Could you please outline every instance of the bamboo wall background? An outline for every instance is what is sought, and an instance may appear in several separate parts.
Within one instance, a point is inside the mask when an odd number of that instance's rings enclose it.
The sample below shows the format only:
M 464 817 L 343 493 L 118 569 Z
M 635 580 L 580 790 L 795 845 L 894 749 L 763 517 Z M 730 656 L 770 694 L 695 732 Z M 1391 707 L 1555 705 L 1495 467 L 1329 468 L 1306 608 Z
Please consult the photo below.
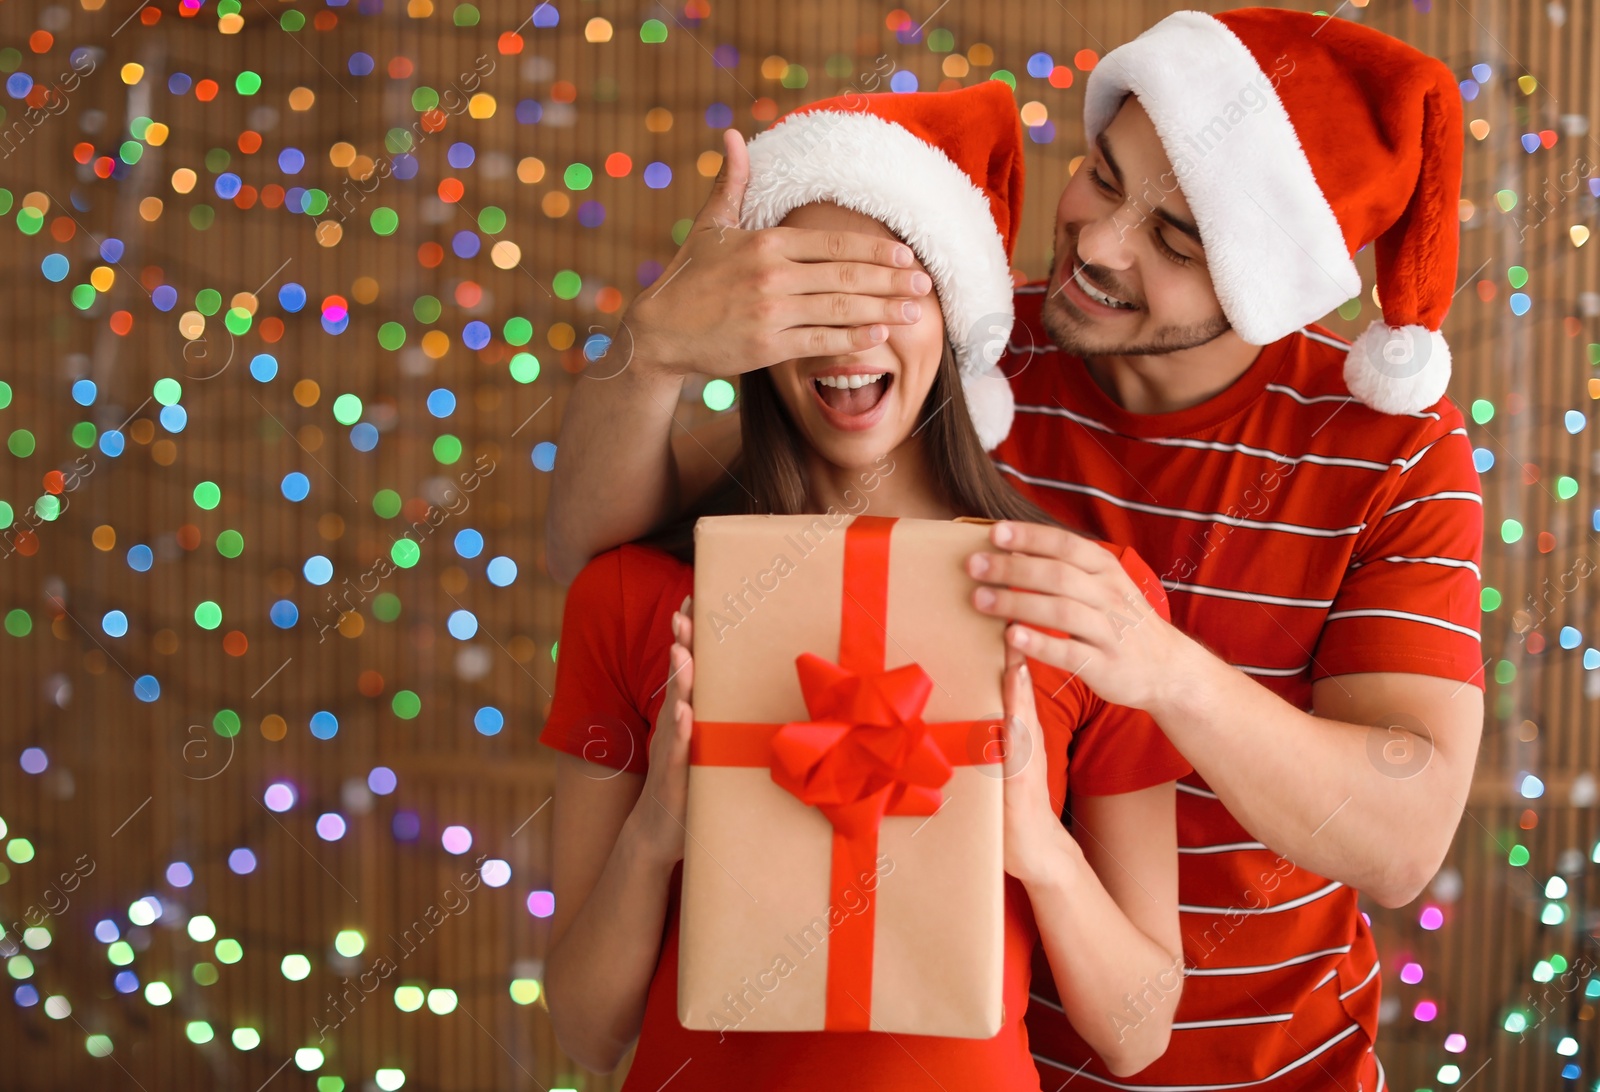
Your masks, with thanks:
M 720 102 L 747 137 L 784 109 L 861 83 L 886 58 L 925 89 L 1009 72 L 1054 128 L 1028 144 L 1028 196 L 1016 264 L 1030 278 L 1044 272 L 1055 200 L 1081 147 L 1082 68 L 1172 10 L 1173 4 L 963 0 L 904 9 L 858 1 L 502 4 L 208 5 L 9 2 L 0 7 L 2 271 L 0 495 L 14 518 L 0 543 L 0 816 L 6 824 L 0 915 L 13 946 L 24 926 L 41 928 L 8 964 L 0 1043 L 6 1088 L 368 1088 L 386 1068 L 422 1089 L 616 1088 L 561 1057 L 534 991 L 547 930 L 527 900 L 548 887 L 550 761 L 535 742 L 551 689 L 563 591 L 544 575 L 542 533 L 549 449 L 589 331 L 609 329 L 703 201 L 721 139 L 705 111 Z M 1372 910 L 1384 963 L 1381 1053 L 1394 1088 L 1595 1086 L 1596 711 L 1600 673 L 1585 666 L 1594 602 L 1597 458 L 1588 422 L 1600 390 L 1600 284 L 1583 232 L 1597 222 L 1600 16 L 1594 3 L 1373 1 L 1337 9 L 1418 45 L 1469 79 L 1475 64 L 1493 69 L 1464 114 L 1489 128 L 1468 137 L 1458 297 L 1445 330 L 1456 356 L 1451 396 L 1479 412 L 1469 431 L 1495 463 L 1484 471 L 1489 707 L 1479 770 L 1449 862 L 1426 897 L 1402 911 Z M 417 177 L 389 177 L 387 137 L 424 117 L 414 87 L 471 92 L 475 74 L 495 108 L 446 95 L 416 147 Z M 368 599 L 346 590 L 410 532 L 421 560 L 377 579 Z M 360 452 L 332 408 L 339 394 L 356 394 L 379 443 Z M 401 1011 L 395 986 L 455 991 L 453 1012 Z M 130 945 L 136 991 L 119 993 L 102 920 Z M 321 216 L 287 211 L 282 187 L 318 186 L 335 200 Z M 181 383 L 182 430 L 160 422 L 159 380 Z M 175 72 L 221 84 L 213 102 L 167 89 Z M 203 288 L 221 295 L 203 330 L 179 321 Z M 1327 324 L 1350 337 L 1373 315 L 1371 296 Z M 1067 88 L 1028 73 L 1039 50 L 1075 77 Z M 318 319 L 329 296 L 348 304 L 349 328 L 330 333 Z M 510 866 L 504 887 L 475 882 L 480 854 Z M 347 596 L 339 628 L 317 638 L 329 591 Z M 504 590 L 486 579 L 487 559 L 503 555 L 519 570 Z M 314 587 L 302 568 L 316 554 L 331 560 L 335 582 Z M 482 555 L 459 557 L 451 541 L 465 527 L 483 534 Z M 276 781 L 295 786 L 293 808 L 269 811 L 265 791 Z M 455 392 L 454 414 L 436 419 L 425 404 L 435 387 Z M 679 418 L 693 426 L 710 415 L 693 383 Z M 454 855 L 440 841 L 450 825 L 471 831 L 471 849 Z M 294 470 L 308 476 L 309 497 L 292 503 L 280 484 Z M 442 464 L 432 446 L 446 432 L 463 443 L 459 460 Z M 349 987 L 387 958 L 392 970 L 371 993 Z M 297 604 L 298 623 L 281 629 L 268 614 L 279 599 Z M 408 335 L 398 352 L 379 346 L 380 327 L 393 321 Z M 213 189 L 222 169 L 250 188 L 231 201 Z M 196 941 L 185 926 L 197 914 L 215 920 L 215 938 Z M 375 766 L 394 771 L 391 794 L 363 788 Z M 538 356 L 538 378 L 512 377 L 516 352 Z M 450 252 L 461 230 L 483 239 L 474 259 Z M 161 917 L 137 926 L 129 908 L 150 895 Z M 336 842 L 315 831 L 325 812 L 349 824 Z M 462 343 L 474 319 L 493 333 L 481 351 Z M 333 946 L 351 928 L 366 941 L 353 959 Z M 527 345 L 507 344 L 510 318 L 532 323 Z M 497 735 L 473 726 L 485 706 L 504 716 Z M 298 176 L 279 169 L 283 147 L 305 152 Z M 251 378 L 259 353 L 278 359 L 275 379 Z M 288 954 L 310 959 L 304 981 L 284 977 Z M 292 281 L 309 297 L 296 313 L 278 295 Z M 673 172 L 662 189 L 641 180 L 652 161 Z M 311 734 L 317 712 L 338 718 L 332 739 Z M 379 206 L 398 214 L 392 235 L 370 226 Z M 426 294 L 443 302 L 431 324 L 412 308 Z M 61 95 L 30 102 L 22 73 Z M 504 230 L 479 229 L 484 208 L 505 210 Z M 460 610 L 478 625 L 464 641 L 448 630 Z M 238 848 L 257 856 L 248 876 L 228 869 Z M 242 959 L 219 962 L 216 940 L 238 940 Z M 239 557 L 217 550 L 225 530 L 243 534 Z M 603 204 L 603 224 L 582 226 L 583 201 Z M 594 169 L 587 191 L 565 175 L 574 162 Z M 219 627 L 196 624 L 203 602 L 221 606 Z M 373 508 L 386 488 L 404 504 L 397 516 Z M 446 162 L 457 141 L 475 149 L 471 166 Z M 128 565 L 137 544 L 153 549 L 149 572 Z M 195 502 L 203 481 L 221 488 L 214 509 Z M 632 158 L 621 178 L 602 168 L 615 151 Z M 100 435 L 119 428 L 127 450 L 110 455 Z M 649 18 L 667 29 L 664 43 L 640 41 Z M 158 679 L 159 698 L 139 700 L 136 679 Z M 234 305 L 252 320 L 234 334 L 223 321 Z M 82 378 L 98 388 L 88 407 L 71 397 Z M 395 711 L 401 691 L 421 699 L 414 717 Z M 375 59 L 372 76 L 350 71 L 357 50 Z M 126 636 L 107 633 L 108 611 L 125 612 Z M 236 1027 L 259 1032 L 253 1050 L 232 1044 Z M 539 103 L 538 123 L 518 122 L 518 102 Z M 444 178 L 463 182 L 459 202 L 437 195 Z M 308 25 L 285 32 L 276 20 L 299 9 Z M 93 70 L 66 82 L 81 46 Z M 259 92 L 235 89 L 243 71 L 261 74 Z M 182 168 L 199 176 L 192 193 L 173 188 Z M 670 129 L 651 131 L 650 110 L 670 111 Z M 146 1000 L 153 981 L 171 989 L 169 1004 Z M 131 138 L 139 160 L 109 169 Z M 1529 1029 L 1504 1030 L 1519 1006 Z M 52 252 L 71 268 L 52 281 Z

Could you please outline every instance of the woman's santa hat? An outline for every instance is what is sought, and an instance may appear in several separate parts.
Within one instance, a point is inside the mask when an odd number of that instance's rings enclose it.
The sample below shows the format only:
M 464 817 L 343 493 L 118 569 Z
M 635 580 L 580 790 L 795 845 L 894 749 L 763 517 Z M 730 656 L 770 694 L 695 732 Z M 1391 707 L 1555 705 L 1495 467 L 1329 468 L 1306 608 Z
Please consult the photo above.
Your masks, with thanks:
M 1462 165 L 1462 110 L 1457 80 L 1445 64 L 1386 34 L 1339 18 L 1265 7 L 1222 12 L 1177 11 L 1103 57 L 1086 81 L 1085 129 L 1091 144 L 1111 121 L 1128 91 L 1133 93 L 1153 122 L 1201 233 L 1208 266 L 1224 312 L 1243 341 L 1268 345 L 1359 295 L 1362 286 L 1352 255 L 1374 241 L 1381 314 L 1350 346 L 1343 374 L 1353 396 L 1391 415 L 1422 411 L 1445 394 L 1451 355 L 1439 329 L 1454 293 L 1459 237 L 1458 205 Z
M 995 366 L 1007 344 L 1013 323 L 1011 258 L 1022 211 L 1023 171 L 1022 127 L 1011 89 L 998 81 L 949 92 L 847 94 L 798 108 L 749 143 L 750 181 L 744 197 L 741 226 L 749 230 L 774 226 L 796 207 L 815 202 L 833 202 L 882 222 L 912 249 L 932 279 L 960 373 L 970 415 L 983 448 L 992 451 L 1008 434 L 1015 409 L 1009 384 Z

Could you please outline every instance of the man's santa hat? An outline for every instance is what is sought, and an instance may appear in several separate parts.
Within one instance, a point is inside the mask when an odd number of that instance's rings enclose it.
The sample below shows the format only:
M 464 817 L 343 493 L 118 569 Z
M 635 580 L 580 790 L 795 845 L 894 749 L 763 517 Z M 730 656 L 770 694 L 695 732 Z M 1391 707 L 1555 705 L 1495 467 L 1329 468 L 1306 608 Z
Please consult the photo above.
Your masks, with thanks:
M 960 373 L 970 415 L 983 448 L 992 451 L 1008 434 L 1015 409 L 1009 384 L 994 366 L 1006 347 L 1013 323 L 1011 259 L 1022 210 L 1023 174 L 1022 125 L 1011 89 L 998 81 L 949 92 L 846 94 L 797 108 L 749 143 L 750 181 L 744 197 L 741 226 L 749 230 L 773 226 L 797 206 L 830 201 L 880 221 L 908 245 L 931 276 Z
M 1091 144 L 1110 122 L 1127 92 L 1133 93 L 1153 122 L 1196 221 L 1219 302 L 1238 335 L 1250 344 L 1268 345 L 1359 295 L 1362 283 L 1352 256 L 1374 241 L 1381 315 L 1350 346 L 1343 374 L 1352 394 L 1380 412 L 1418 413 L 1445 394 L 1451 355 L 1439 329 L 1454 292 L 1459 239 L 1458 205 L 1462 165 L 1462 110 L 1457 80 L 1445 64 L 1392 37 L 1343 19 L 1286 10 L 1249 8 L 1212 15 L 1196 11 L 1176 11 L 1100 60 L 1086 81 L 1085 129 Z

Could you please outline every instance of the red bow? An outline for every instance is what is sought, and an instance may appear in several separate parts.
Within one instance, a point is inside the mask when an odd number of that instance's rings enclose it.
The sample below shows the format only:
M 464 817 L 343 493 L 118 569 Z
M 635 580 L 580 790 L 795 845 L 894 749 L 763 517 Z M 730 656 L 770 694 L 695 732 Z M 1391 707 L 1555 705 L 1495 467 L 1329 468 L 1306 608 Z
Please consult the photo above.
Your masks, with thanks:
M 802 694 L 812 721 L 787 723 L 772 737 L 771 779 L 807 805 L 818 807 L 842 835 L 875 828 L 881 815 L 932 815 L 942 803 L 940 788 L 951 776 L 954 769 L 929 733 L 921 715 L 933 687 L 925 671 L 917 663 L 863 676 L 807 651 L 796 658 Z

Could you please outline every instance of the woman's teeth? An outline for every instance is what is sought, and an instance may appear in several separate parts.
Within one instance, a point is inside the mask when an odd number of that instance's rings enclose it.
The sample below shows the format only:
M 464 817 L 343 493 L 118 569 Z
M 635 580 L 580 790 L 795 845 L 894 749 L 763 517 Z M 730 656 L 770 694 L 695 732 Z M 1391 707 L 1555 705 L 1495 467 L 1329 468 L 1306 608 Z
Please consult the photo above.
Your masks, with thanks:
M 857 416 L 872 411 L 886 395 L 886 391 L 893 381 L 893 376 L 888 373 L 818 376 L 813 378 L 817 394 L 823 403 L 836 412 L 849 416 Z
M 839 388 L 848 388 L 853 389 L 876 382 L 884 377 L 885 372 L 867 375 L 831 376 L 816 377 L 816 382 L 824 386 Z
M 1110 296 L 1092 285 L 1082 276 L 1080 270 L 1073 275 L 1076 282 L 1090 298 L 1108 306 L 1121 309 L 1134 309 L 1134 305 Z

